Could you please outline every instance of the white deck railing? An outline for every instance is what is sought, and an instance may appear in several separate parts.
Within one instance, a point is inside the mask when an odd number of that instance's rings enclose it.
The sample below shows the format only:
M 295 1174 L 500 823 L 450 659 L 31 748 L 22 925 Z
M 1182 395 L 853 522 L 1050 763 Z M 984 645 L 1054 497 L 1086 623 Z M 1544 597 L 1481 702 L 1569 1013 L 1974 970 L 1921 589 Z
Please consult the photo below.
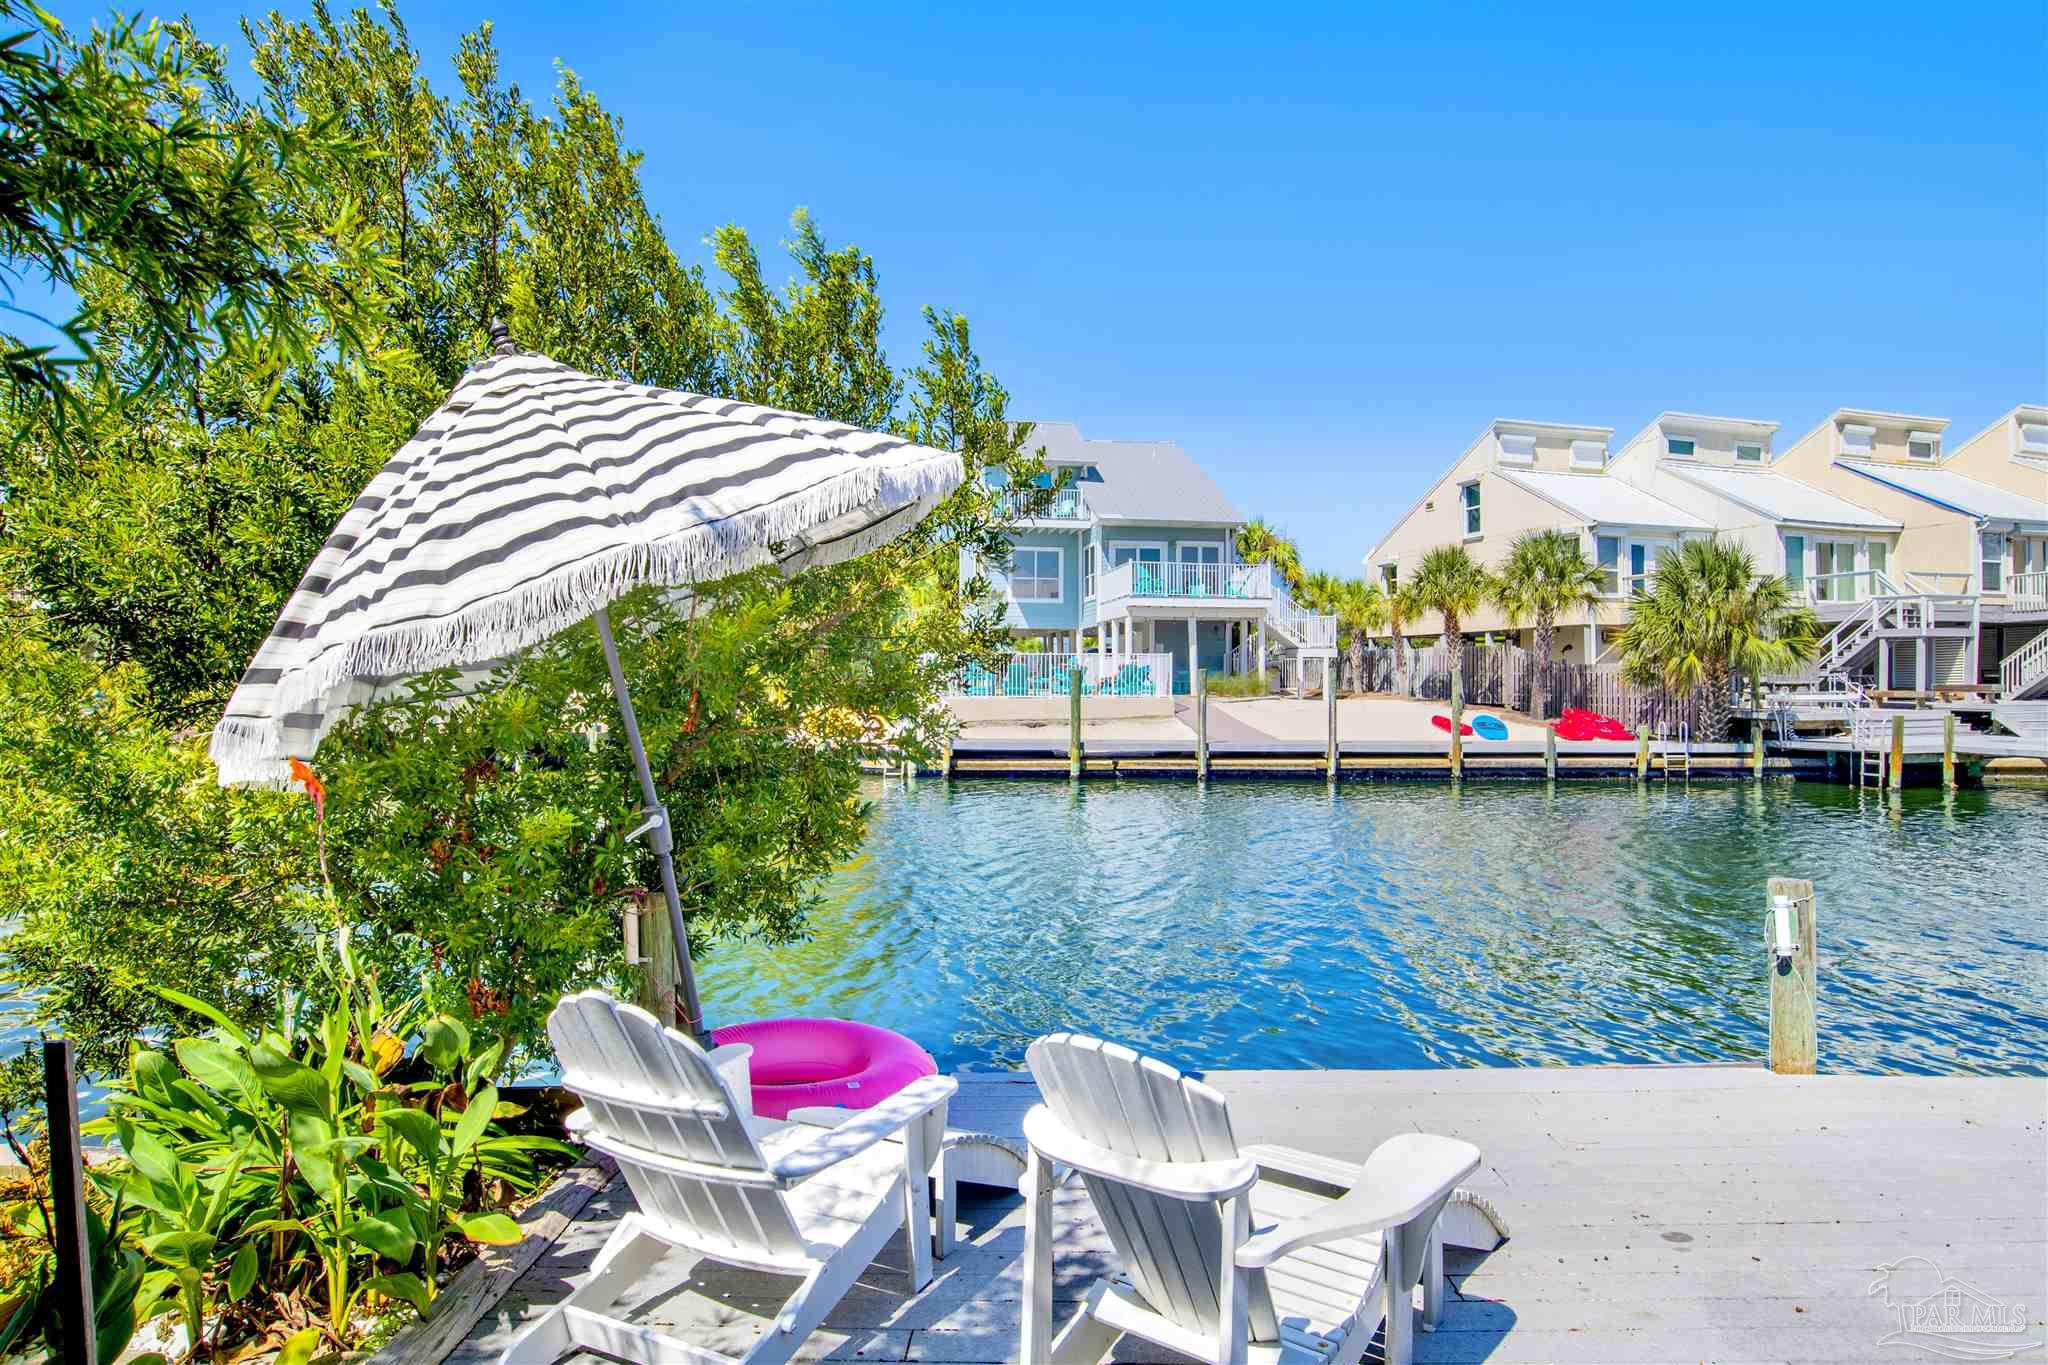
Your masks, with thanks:
M 2048 571 L 2035 571 L 2011 575 L 2007 595 L 2012 606 L 2025 610 L 2039 610 L 2048 609 Z
M 1069 485 L 1056 491 L 1048 508 L 1032 514 L 1032 520 L 1084 521 L 1089 519 L 1089 510 L 1080 488 Z M 999 499 L 999 508 L 1005 517 L 1019 516 L 1020 496 L 1013 492 L 1006 492 Z
M 1815 603 L 1847 603 L 1883 596 L 1899 596 L 1902 590 L 1881 570 L 1868 569 L 1862 570 L 1809 576 L 1804 580 L 1808 601 Z
M 1057 652 L 1015 652 L 1003 657 L 994 669 L 972 664 L 948 689 L 949 695 L 976 697 L 1068 697 L 1071 669 L 1081 668 L 1084 695 L 1171 697 L 1175 671 L 1171 654 L 1164 653 L 1113 654 Z
M 1097 597 L 1103 603 L 1132 598 L 1192 600 L 1217 599 L 1268 602 L 1274 597 L 1273 578 L 1269 564 L 1146 563 L 1131 560 L 1107 570 L 1098 580 Z

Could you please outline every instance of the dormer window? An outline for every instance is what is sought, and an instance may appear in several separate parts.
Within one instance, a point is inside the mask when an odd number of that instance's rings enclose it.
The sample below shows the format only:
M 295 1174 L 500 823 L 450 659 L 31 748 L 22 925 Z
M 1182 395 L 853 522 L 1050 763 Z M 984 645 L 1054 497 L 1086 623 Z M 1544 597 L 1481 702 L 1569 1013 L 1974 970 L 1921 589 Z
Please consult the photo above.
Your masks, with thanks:
M 1737 442 L 1734 448 L 1735 457 L 1738 462 L 1761 463 L 1763 459 L 1764 449 L 1760 443 L 1753 443 Z
M 1571 464 L 1577 468 L 1599 468 L 1604 465 L 1606 457 L 1606 448 L 1603 442 L 1592 440 L 1574 440 L 1571 445 Z
M 2022 423 L 2019 429 L 2020 449 L 2023 453 L 2034 454 L 2048 454 L 2048 424 Z
M 1907 449 L 1909 457 L 1916 460 L 1931 461 L 1937 458 L 1939 453 L 1939 436 L 1934 433 L 1914 431 L 1908 434 Z
M 1515 435 L 1503 434 L 1499 436 L 1500 457 L 1503 462 L 1523 464 L 1532 464 L 1535 459 L 1535 437 L 1527 435 Z
M 1666 456 L 1684 458 L 1694 457 L 1696 450 L 1696 443 L 1694 439 L 1666 436 Z
M 1853 425 L 1844 425 L 1841 429 L 1841 451 L 1846 456 L 1868 456 L 1873 453 L 1875 429 L 1869 426 Z

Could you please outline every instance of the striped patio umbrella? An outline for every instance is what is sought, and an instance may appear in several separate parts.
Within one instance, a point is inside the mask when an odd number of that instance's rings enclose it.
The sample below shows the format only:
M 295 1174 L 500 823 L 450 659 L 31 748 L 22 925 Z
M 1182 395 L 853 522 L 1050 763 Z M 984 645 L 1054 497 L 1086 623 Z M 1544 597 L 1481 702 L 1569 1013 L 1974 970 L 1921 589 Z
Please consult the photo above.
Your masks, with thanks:
M 468 371 L 445 402 L 375 476 L 329 535 L 235 690 L 211 738 L 210 752 L 223 785 L 286 785 L 291 758 L 310 760 L 325 733 L 348 709 L 423 672 L 455 665 L 480 679 L 494 662 L 586 618 L 595 619 L 646 805 L 644 830 L 659 858 L 688 1026 L 703 1031 L 673 868 L 671 831 L 649 768 L 605 608 L 639 585 L 680 587 L 774 562 L 789 572 L 862 554 L 907 530 L 963 479 L 959 455 L 806 415 L 592 376 L 515 347 L 501 325 L 493 324 L 494 354 Z

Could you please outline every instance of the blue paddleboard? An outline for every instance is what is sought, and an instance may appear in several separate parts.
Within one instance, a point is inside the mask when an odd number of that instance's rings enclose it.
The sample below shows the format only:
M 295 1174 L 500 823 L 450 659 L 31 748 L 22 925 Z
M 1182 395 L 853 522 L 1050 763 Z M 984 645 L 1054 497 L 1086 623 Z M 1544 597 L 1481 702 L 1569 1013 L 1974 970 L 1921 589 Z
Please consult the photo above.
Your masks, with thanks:
M 1508 729 L 1498 717 L 1488 714 L 1478 714 L 1473 717 L 1470 723 L 1477 736 L 1487 740 L 1504 740 L 1508 738 Z

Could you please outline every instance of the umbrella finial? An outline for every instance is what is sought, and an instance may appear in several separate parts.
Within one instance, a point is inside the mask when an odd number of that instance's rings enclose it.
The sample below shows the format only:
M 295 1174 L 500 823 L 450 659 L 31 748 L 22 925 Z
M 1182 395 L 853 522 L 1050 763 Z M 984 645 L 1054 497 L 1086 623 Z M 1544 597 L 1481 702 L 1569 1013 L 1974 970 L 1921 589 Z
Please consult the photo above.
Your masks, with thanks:
M 491 338 L 493 353 L 500 355 L 512 355 L 517 353 L 518 348 L 512 337 L 508 326 L 500 318 L 494 317 L 489 322 L 489 334 Z

